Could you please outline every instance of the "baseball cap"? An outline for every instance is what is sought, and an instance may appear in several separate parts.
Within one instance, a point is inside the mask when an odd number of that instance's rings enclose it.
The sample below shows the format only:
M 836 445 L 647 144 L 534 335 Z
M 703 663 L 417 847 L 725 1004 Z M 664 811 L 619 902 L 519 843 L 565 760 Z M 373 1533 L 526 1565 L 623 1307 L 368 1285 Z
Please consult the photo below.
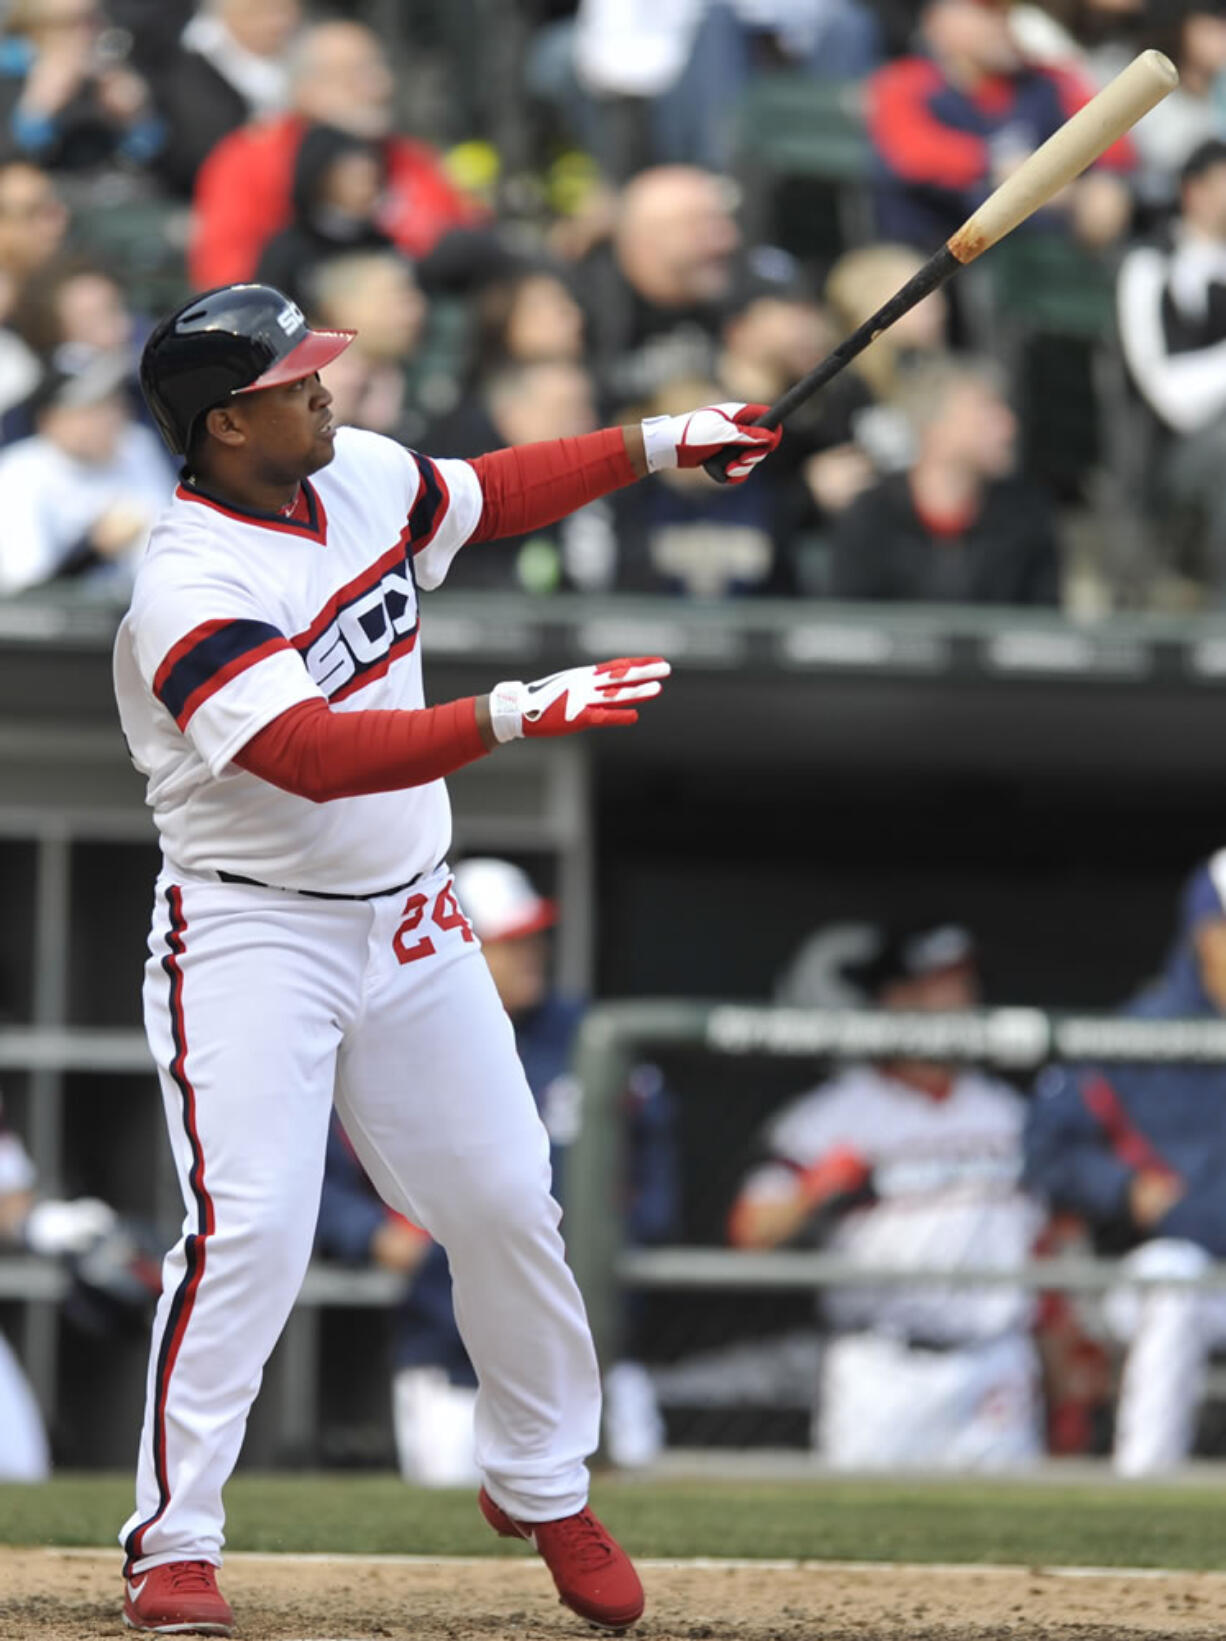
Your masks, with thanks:
M 524 871 L 510 862 L 490 857 L 474 857 L 463 862 L 455 869 L 454 878 L 457 898 L 479 938 L 486 943 L 520 938 L 548 929 L 557 922 L 556 903 L 539 894 Z
M 887 933 L 875 953 L 855 971 L 854 978 L 869 997 L 877 998 L 885 988 L 901 981 L 918 979 L 973 963 L 978 955 L 973 937 L 965 927 L 952 923 L 906 932 Z

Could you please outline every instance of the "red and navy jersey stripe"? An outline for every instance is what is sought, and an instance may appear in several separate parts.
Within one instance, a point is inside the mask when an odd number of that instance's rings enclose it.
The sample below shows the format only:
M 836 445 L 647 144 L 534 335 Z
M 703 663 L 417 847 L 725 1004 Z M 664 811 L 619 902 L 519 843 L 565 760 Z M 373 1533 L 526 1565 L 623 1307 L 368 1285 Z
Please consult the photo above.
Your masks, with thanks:
M 252 619 L 210 620 L 194 628 L 167 653 L 154 677 L 153 691 L 183 731 L 198 708 L 235 676 L 280 649 L 295 649 L 302 658 L 343 612 L 392 577 L 384 592 L 384 606 L 378 619 L 387 624 L 398 622 L 408 604 L 405 592 L 396 588 L 394 572 L 403 567 L 412 578 L 412 557 L 433 542 L 451 506 L 445 478 L 431 458 L 414 455 L 421 483 L 396 544 L 334 593 L 305 629 L 288 638 L 274 625 Z M 340 700 L 387 673 L 393 662 L 414 650 L 421 620 L 417 612 L 410 630 L 394 634 L 384 652 L 365 659 L 355 657 L 355 672 L 328 698 Z M 324 520 L 322 505 L 312 488 L 304 484 L 303 492 L 312 515 Z M 213 498 L 182 489 L 185 496 L 223 512 L 227 509 Z M 258 522 L 279 528 L 289 527 L 286 519 L 249 515 Z M 381 635 L 372 630 L 368 636 L 376 643 Z M 373 624 L 377 613 L 372 609 L 367 617 Z
M 159 1492 L 157 1509 L 129 1533 L 125 1546 L 129 1568 L 141 1558 L 145 1533 L 162 1517 L 171 1500 L 166 1450 L 166 1407 L 172 1375 L 187 1329 L 205 1267 L 207 1238 L 215 1231 L 214 1206 L 206 1185 L 204 1156 L 197 1125 L 195 1092 L 185 1067 L 188 1049 L 183 1002 L 183 977 L 180 961 L 186 949 L 187 920 L 183 910 L 181 889 L 173 884 L 167 889 L 166 898 L 170 920 L 162 966 L 170 985 L 170 1018 L 174 1054 L 169 1070 L 180 1096 L 182 1116 L 192 1161 L 187 1180 L 196 1211 L 196 1228 L 184 1242 L 185 1273 L 172 1299 L 159 1350 L 154 1382 L 152 1443 L 154 1470 Z
M 194 712 L 232 677 L 278 650 L 290 648 L 283 634 L 270 623 L 246 619 L 206 621 L 190 631 L 166 655 L 153 678 L 153 692 L 175 719 L 180 729 L 184 731 Z
M 407 528 L 408 543 L 412 554 L 420 553 L 433 541 L 450 507 L 450 494 L 444 478 L 436 464 L 429 458 L 414 452 L 413 457 L 419 471 L 421 485 L 409 513 Z

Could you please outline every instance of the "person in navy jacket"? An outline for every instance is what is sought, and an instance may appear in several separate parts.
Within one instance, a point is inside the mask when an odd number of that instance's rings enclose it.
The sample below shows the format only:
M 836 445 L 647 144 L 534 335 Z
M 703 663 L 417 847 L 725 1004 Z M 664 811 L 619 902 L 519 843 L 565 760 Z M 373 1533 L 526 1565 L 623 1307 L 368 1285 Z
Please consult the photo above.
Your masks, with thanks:
M 1053 1066 L 1040 1077 L 1026 1133 L 1026 1182 L 1056 1209 L 1074 1211 L 1088 1223 L 1100 1252 L 1127 1253 L 1128 1265 L 1144 1276 L 1195 1277 L 1214 1259 L 1226 1258 L 1226 1067 L 1218 1065 Z M 1114 1332 L 1128 1343 L 1116 1420 L 1115 1467 L 1126 1475 L 1148 1474 L 1177 1466 L 1191 1450 L 1210 1350 L 1226 1341 L 1226 1296 L 1171 1287 L 1122 1288 L 1107 1297 L 1106 1316 Z M 1177 938 L 1162 976 L 1125 1008 L 1126 1015 L 1154 1019 L 1226 1017 L 1226 849 L 1198 868 L 1185 889 Z
M 1068 72 L 1026 62 L 1012 34 L 1006 0 L 927 0 L 920 13 L 919 52 L 887 62 L 867 83 L 868 129 L 877 158 L 877 229 L 880 238 L 899 240 L 933 252 L 1021 162 L 1089 99 L 1093 89 Z M 1118 174 L 1134 165 L 1133 148 L 1126 138 L 1109 149 L 1094 168 L 1024 226 L 1025 233 L 1055 227 L 1070 229 L 1078 240 L 1095 248 L 1110 244 L 1127 228 L 1131 213 L 1130 195 Z
M 444 1250 L 419 1229 L 389 1210 L 375 1193 L 334 1116 L 329 1138 L 316 1248 L 324 1257 L 403 1272 L 411 1279 L 394 1321 L 393 1413 L 399 1466 L 405 1479 L 422 1485 L 457 1486 L 476 1480 L 472 1427 L 477 1381 L 454 1317 L 450 1272 Z M 568 1067 L 585 1004 L 551 988 L 549 932 L 558 915 L 553 902 L 539 895 L 524 872 L 507 861 L 475 857 L 456 867 L 455 884 L 459 904 L 471 921 L 515 1031 L 517 1050 L 550 1138 L 554 1196 L 563 1199 L 565 1153 L 579 1122 L 579 1089 Z M 664 1240 L 675 1227 L 678 1193 L 671 1099 L 655 1066 L 635 1069 L 627 1093 L 629 1129 L 628 1237 L 640 1243 Z M 663 1444 L 663 1426 L 647 1370 L 635 1360 L 614 1363 L 605 1374 L 605 1446 L 615 1464 L 649 1463 Z

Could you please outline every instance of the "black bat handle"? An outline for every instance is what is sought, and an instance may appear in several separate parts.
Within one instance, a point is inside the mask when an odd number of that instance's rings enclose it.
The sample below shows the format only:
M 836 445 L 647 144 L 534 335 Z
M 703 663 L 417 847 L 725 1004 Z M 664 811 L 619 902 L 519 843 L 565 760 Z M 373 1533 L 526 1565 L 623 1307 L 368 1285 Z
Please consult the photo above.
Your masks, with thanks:
M 937 252 L 883 305 L 835 348 L 832 352 L 761 415 L 753 425 L 769 428 L 775 428 L 839 373 L 880 334 L 945 282 L 963 265 L 946 244 Z M 721 484 L 727 483 L 727 468 L 737 460 L 737 447 L 729 446 L 702 464 L 707 474 Z

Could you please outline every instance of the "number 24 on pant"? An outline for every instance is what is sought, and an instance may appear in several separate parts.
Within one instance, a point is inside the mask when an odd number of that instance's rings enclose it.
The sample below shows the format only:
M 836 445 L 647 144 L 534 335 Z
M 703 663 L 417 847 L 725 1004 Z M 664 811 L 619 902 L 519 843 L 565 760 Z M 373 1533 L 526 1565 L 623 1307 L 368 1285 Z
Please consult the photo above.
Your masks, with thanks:
M 432 955 L 436 949 L 433 939 L 427 934 L 412 942 L 408 938 L 414 934 L 423 922 L 430 900 L 428 896 L 420 893 L 409 896 L 402 910 L 403 920 L 396 930 L 392 941 L 393 949 L 400 964 L 404 965 Z M 463 940 L 467 943 L 474 942 L 475 936 L 459 906 L 450 880 L 434 898 L 431 920 L 442 931 L 461 930 Z

